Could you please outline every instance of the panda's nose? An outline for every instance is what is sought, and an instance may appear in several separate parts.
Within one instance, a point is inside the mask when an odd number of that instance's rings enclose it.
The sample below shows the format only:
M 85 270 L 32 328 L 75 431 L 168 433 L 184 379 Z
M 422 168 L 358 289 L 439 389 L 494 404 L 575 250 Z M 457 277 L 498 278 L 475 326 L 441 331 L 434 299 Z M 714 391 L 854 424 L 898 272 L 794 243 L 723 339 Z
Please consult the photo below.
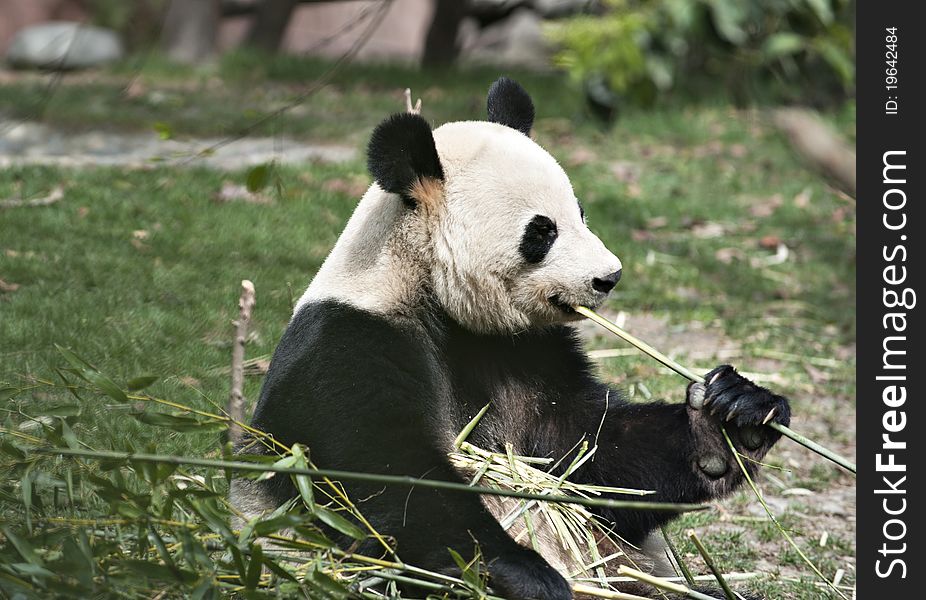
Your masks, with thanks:
M 597 291 L 607 295 L 616 285 L 620 279 L 622 274 L 622 270 L 618 270 L 610 274 L 600 278 L 597 277 L 592 280 L 592 287 Z

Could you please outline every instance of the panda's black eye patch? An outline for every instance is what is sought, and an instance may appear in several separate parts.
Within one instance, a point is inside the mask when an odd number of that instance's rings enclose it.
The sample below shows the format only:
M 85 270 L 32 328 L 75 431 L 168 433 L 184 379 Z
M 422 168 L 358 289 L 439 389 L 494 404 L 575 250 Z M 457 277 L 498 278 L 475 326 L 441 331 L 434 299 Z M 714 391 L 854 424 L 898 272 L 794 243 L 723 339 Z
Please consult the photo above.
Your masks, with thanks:
M 555 223 L 546 216 L 536 215 L 531 220 L 526 227 L 519 248 L 521 254 L 527 263 L 535 264 L 541 262 L 546 256 L 556 239 L 558 234 Z

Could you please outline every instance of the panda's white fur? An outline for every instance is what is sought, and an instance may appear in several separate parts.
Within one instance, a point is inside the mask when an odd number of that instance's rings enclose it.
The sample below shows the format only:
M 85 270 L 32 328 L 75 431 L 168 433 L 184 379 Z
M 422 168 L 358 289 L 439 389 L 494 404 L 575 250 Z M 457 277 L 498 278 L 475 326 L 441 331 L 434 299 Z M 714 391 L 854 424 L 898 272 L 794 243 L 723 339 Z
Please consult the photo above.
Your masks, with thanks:
M 518 131 L 496 123 L 469 121 L 445 124 L 434 131 L 434 139 L 445 177 L 442 187 L 436 184 L 425 210 L 418 211 L 416 220 L 411 220 L 399 196 L 383 191 L 375 182 L 364 195 L 339 240 L 295 308 L 297 313 L 305 304 L 330 298 L 380 314 L 400 314 L 408 307 L 418 305 L 422 285 L 431 285 L 442 307 L 460 323 L 480 333 L 510 333 L 570 318 L 549 301 L 554 296 L 565 304 L 598 306 L 605 296 L 591 288 L 593 279 L 621 270 L 621 263 L 586 226 L 570 181 L 556 160 L 535 142 Z M 535 215 L 548 216 L 556 225 L 559 237 L 541 265 L 526 265 L 518 250 L 519 235 Z

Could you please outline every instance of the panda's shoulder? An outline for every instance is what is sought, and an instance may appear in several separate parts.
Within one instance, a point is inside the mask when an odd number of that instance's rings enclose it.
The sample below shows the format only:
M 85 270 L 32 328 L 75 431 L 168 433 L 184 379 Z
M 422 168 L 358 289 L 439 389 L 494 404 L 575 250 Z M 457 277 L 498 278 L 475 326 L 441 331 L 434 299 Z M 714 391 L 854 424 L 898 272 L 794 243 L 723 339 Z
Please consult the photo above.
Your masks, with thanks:
M 294 315 L 278 345 L 271 363 L 268 379 L 283 377 L 296 371 L 302 379 L 309 375 L 330 377 L 342 373 L 347 375 L 373 371 L 380 365 L 395 365 L 396 361 L 418 361 L 426 351 L 411 329 L 388 317 L 335 300 L 325 300 L 305 304 Z

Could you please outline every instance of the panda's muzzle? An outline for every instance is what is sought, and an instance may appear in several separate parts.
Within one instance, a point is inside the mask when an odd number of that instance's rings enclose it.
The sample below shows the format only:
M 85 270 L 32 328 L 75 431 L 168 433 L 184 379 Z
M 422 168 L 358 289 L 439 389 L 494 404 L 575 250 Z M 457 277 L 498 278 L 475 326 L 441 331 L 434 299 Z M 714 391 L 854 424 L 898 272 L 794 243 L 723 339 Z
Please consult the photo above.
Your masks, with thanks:
M 622 268 L 603 277 L 597 277 L 592 279 L 592 288 L 596 291 L 605 295 L 611 292 L 621 278 L 622 273 Z

